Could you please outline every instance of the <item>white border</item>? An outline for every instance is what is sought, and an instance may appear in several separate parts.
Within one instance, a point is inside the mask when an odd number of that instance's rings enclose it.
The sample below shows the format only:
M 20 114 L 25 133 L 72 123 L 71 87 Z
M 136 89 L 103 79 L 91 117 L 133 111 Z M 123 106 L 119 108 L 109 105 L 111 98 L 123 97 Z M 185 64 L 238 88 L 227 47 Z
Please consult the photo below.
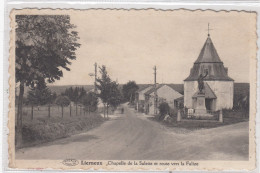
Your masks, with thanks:
M 141 2 L 133 1 L 112 1 L 88 1 L 84 0 L 78 1 L 54 0 L 56 1 L 48 0 L 43 1 L 17 0 L 12 0 L 6 1 L 4 6 L 4 1 L 0 0 L 0 7 L 5 8 L 3 17 L 1 12 L 0 22 L 1 21 L 4 21 L 4 24 L 1 22 L 0 35 L 0 51 L 3 56 L 3 64 L 0 65 L 0 69 L 2 69 L 0 78 L 2 79 L 4 85 L 0 85 L 1 95 L 1 100 L 3 104 L 1 104 L 0 109 L 3 110 L 3 116 L 1 116 L 0 121 L 2 122 L 3 128 L 0 128 L 0 136 L 2 139 L 0 150 L 2 156 L 0 160 L 2 163 L 0 169 L 4 172 L 18 172 L 8 168 L 8 156 L 7 135 L 8 131 L 7 127 L 8 113 L 8 68 L 9 46 L 9 41 L 10 21 L 9 17 L 10 11 L 14 8 L 18 9 L 27 8 L 68 8 L 84 9 L 93 8 L 117 8 L 132 9 L 130 8 L 139 9 L 149 8 L 162 9 L 164 10 L 169 9 L 176 9 L 183 8 L 193 10 L 198 9 L 207 10 L 205 9 L 222 10 L 234 10 L 257 11 L 257 34 L 260 35 L 260 3 L 256 1 L 220 1 L 216 2 L 208 1 L 187 1 L 183 2 L 177 1 L 145 1 Z M 256 139 L 258 145 L 260 142 L 259 136 L 260 126 L 260 116 L 259 112 L 260 104 L 257 104 L 256 127 Z M 259 151 L 260 147 L 257 145 L 257 169 L 250 172 L 260 172 L 259 165 Z M 257 103 L 260 103 L 260 92 L 260 83 L 257 79 Z M 259 48 L 257 52 L 258 66 L 260 68 Z M 26 173 L 30 172 L 41 172 L 39 171 L 18 171 Z M 260 70 L 258 69 L 257 77 L 260 78 Z M 260 47 L 260 41 L 258 38 L 257 43 L 258 47 Z M 246 172 L 244 171 L 231 171 L 234 172 Z M 62 172 L 60 171 L 50 171 L 53 172 Z M 5 40 L 2 43 L 2 38 Z M 184 172 L 182 171 L 175 171 L 178 172 Z M 202 172 L 208 172 L 207 170 Z M 79 171 L 73 171 L 76 172 L 81 172 Z M 223 171 L 226 172 L 231 172 L 229 171 Z

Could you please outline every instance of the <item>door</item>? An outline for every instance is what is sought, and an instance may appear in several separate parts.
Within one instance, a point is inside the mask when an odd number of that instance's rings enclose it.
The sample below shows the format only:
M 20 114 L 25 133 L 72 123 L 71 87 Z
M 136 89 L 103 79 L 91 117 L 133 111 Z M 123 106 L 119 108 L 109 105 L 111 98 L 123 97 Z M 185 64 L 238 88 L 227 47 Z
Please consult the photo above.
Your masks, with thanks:
M 205 105 L 207 110 L 212 110 L 212 103 L 213 99 L 205 99 Z

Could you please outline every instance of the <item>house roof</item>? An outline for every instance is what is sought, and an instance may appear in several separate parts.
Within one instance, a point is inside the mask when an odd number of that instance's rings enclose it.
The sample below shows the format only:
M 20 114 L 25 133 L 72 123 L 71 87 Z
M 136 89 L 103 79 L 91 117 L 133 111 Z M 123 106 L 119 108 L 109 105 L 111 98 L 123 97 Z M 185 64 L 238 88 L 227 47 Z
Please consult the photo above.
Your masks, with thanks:
M 145 93 L 143 94 L 148 95 L 154 92 L 155 90 L 155 88 L 153 86 L 152 88 L 145 92 Z M 158 84 L 156 88 L 157 90 L 163 86 L 164 85 L 160 84 L 159 85 Z
M 158 84 L 156 88 L 157 90 L 163 86 L 166 86 L 164 85 L 168 86 L 177 92 L 181 94 L 180 92 L 175 89 L 176 88 L 174 84 L 159 84 L 159 86 Z M 149 95 L 155 91 L 155 88 L 153 87 L 144 93 L 145 95 Z
M 137 92 L 140 92 L 152 86 L 153 85 L 146 84 L 148 85 L 139 85 L 139 90 L 138 88 Z
M 227 72 L 227 68 L 224 67 L 223 63 L 220 59 L 216 50 L 210 37 L 209 35 L 200 53 L 191 70 L 190 71 L 190 75 L 183 81 L 193 81 L 197 80 L 200 74 L 203 74 L 205 69 L 207 69 L 209 73 L 204 80 L 208 81 L 213 80 L 233 81 L 233 79 L 228 76 Z
M 204 87 L 205 97 L 205 98 L 214 99 L 218 98 L 217 97 L 214 92 L 207 83 L 206 81 L 204 84 L 205 89 Z M 193 96 L 192 98 L 196 98 L 198 95 L 199 91 L 197 91 Z

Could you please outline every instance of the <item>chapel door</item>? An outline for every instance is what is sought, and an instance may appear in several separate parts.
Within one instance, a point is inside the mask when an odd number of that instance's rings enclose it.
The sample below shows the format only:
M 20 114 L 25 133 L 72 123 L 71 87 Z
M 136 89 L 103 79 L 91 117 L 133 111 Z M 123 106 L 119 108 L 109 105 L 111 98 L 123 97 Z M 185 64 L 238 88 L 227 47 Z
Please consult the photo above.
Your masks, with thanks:
M 207 110 L 212 110 L 212 103 L 213 99 L 205 99 L 205 105 Z

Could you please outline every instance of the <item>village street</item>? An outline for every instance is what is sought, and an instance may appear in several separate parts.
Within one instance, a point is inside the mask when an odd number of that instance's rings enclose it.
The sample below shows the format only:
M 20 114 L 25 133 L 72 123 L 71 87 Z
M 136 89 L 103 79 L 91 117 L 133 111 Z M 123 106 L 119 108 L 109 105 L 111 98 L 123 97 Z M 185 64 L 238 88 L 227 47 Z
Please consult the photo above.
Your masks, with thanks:
M 149 160 L 181 160 L 185 159 L 190 160 L 238 160 L 246 160 L 248 156 L 248 122 L 241 123 L 210 129 L 205 129 L 194 131 L 189 131 L 184 129 L 174 128 L 170 129 L 156 122 L 150 120 L 142 114 L 137 113 L 133 110 L 124 105 L 125 109 L 125 114 L 115 114 L 119 117 L 115 117 L 101 125 L 101 126 L 90 131 L 45 144 L 39 145 L 34 147 L 21 149 L 16 152 L 16 159 L 65 159 L 70 158 L 90 160 L 100 159 L 103 160 L 131 160 L 133 159 L 140 160 L 144 159 Z

